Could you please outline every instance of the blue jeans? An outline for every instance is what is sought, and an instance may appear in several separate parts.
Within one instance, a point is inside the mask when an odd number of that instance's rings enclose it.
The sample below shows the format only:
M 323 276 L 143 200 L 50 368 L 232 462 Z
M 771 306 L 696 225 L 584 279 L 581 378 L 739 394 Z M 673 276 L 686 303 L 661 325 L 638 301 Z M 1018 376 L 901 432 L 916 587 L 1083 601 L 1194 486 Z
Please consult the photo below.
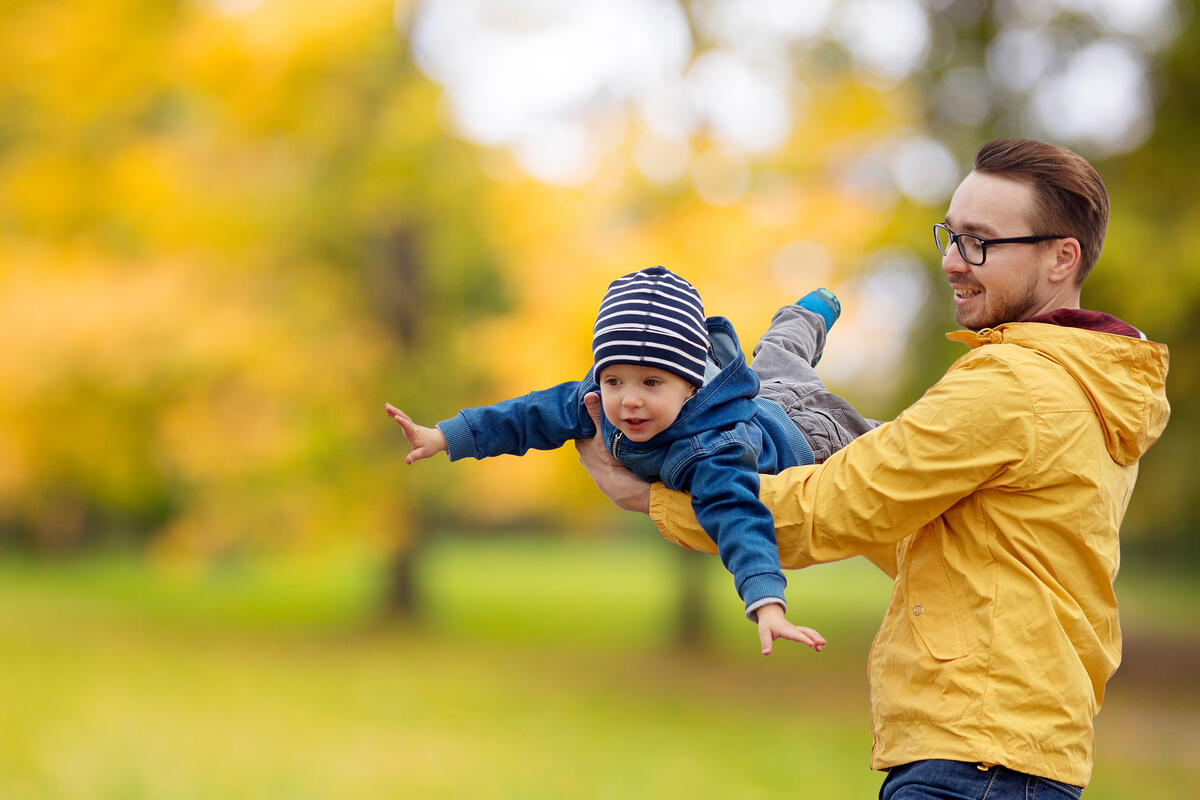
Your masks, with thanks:
M 1015 771 L 999 765 L 984 770 L 974 763 L 945 760 L 923 760 L 891 768 L 880 790 L 879 800 L 1075 800 L 1082 796 L 1082 787 L 1066 784 L 1046 778 Z

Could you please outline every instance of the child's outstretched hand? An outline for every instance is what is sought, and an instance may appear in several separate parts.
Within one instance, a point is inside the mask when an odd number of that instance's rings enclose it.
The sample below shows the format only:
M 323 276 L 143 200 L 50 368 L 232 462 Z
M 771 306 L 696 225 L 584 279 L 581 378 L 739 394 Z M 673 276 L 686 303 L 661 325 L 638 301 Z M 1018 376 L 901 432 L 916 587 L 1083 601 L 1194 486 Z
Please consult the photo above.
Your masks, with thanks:
M 429 428 L 417 425 L 401 410 L 389 404 L 385 404 L 385 412 L 400 424 L 404 434 L 412 446 L 412 450 L 405 459 L 407 464 L 411 465 L 416 461 L 433 456 L 440 452 L 447 450 L 446 438 L 438 428 Z
M 793 625 L 785 619 L 782 605 L 776 603 L 772 603 L 757 609 L 758 626 L 763 655 L 770 655 L 772 651 L 772 644 L 775 639 L 783 638 L 809 645 L 818 653 L 828 643 L 818 632 L 810 628 Z

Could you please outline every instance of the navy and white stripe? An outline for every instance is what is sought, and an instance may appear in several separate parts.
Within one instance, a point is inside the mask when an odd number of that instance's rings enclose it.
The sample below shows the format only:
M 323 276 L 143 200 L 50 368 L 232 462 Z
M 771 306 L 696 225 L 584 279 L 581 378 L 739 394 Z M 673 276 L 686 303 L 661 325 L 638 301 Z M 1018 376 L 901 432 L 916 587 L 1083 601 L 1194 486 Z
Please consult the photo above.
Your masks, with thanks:
M 703 385 L 706 355 L 709 343 L 702 300 L 689 282 L 661 266 L 655 266 L 622 277 L 612 282 L 600 306 L 593 334 L 594 374 L 598 378 L 603 367 L 615 364 L 641 364 L 657 367 L 683 378 L 697 387 Z

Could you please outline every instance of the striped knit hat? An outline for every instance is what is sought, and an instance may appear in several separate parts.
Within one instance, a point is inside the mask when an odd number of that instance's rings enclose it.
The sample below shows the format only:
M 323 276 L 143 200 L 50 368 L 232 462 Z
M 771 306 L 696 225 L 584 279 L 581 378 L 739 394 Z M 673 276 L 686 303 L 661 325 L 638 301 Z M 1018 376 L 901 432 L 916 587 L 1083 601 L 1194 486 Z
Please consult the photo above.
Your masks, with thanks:
M 705 358 L 709 343 L 702 302 L 694 287 L 687 281 L 663 267 L 655 266 L 622 277 L 612 282 L 600 306 L 593 334 L 594 374 L 598 380 L 603 367 L 615 364 L 629 364 L 654 366 L 677 375 L 697 387 L 703 384 Z

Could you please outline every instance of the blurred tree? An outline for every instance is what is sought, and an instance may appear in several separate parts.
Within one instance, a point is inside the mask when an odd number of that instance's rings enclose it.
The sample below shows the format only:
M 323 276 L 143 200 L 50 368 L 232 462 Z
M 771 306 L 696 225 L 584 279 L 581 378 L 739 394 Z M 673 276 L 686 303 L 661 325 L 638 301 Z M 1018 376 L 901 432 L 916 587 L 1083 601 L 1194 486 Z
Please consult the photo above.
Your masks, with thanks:
M 197 563 L 267 549 L 336 546 L 347 539 L 403 554 L 428 509 L 451 503 L 453 493 L 400 480 L 402 437 L 385 426 L 385 398 L 425 414 L 432 386 L 463 395 L 477 378 L 456 359 L 460 322 L 504 309 L 507 288 L 479 214 L 483 175 L 469 145 L 443 137 L 437 118 L 438 94 L 413 68 L 394 26 L 392 3 L 267 4 L 239 15 L 216 3 L 172 4 L 99 0 L 70 5 L 27 1 L 8 10 L 0 26 L 0 327 L 7 342 L 0 375 L 0 535 L 44 549 L 73 550 L 93 542 L 153 540 L 158 556 Z
M 948 55 L 914 78 L 923 90 L 925 123 L 947 140 L 965 165 L 980 142 L 996 136 L 1050 136 L 1029 122 L 1029 108 L 1050 81 L 1046 75 L 1017 89 L 1013 76 L 1023 65 L 1004 61 L 1025 47 L 1027 57 L 1037 57 L 1038 42 L 1064 42 L 1065 47 L 1040 54 L 1047 64 L 1075 59 L 1098 43 L 1118 62 L 1126 51 L 1142 54 L 1147 71 L 1140 102 L 1145 103 L 1144 142 L 1126 151 L 1099 135 L 1066 144 L 1090 159 L 1106 182 L 1112 204 L 1109 230 L 1101 260 L 1084 287 L 1083 305 L 1121 317 L 1171 348 L 1172 368 L 1167 390 L 1173 406 L 1169 430 L 1141 462 L 1141 473 L 1123 529 L 1126 554 L 1200 569 L 1200 543 L 1192 532 L 1200 528 L 1200 497 L 1188 464 L 1190 446 L 1200 435 L 1200 405 L 1196 401 L 1196 319 L 1200 304 L 1200 250 L 1187 234 L 1200 220 L 1195 188 L 1200 182 L 1200 165 L 1193 156 L 1195 134 L 1200 128 L 1200 110 L 1194 100 L 1200 90 L 1200 33 L 1195 23 L 1197 2 L 1146 4 L 1162 10 L 1160 27 L 1134 25 L 1115 8 L 1073 13 L 1042 9 L 1045 25 L 1036 31 L 1022 27 L 1019 15 L 1006 29 L 993 13 L 1003 5 L 956 0 L 947 4 L 934 48 Z M 941 353 L 941 358 L 913 359 L 901 395 L 912 399 L 937 378 L 945 362 L 961 349 L 942 340 L 942 331 L 954 327 L 948 308 L 935 294 L 909 348 L 911 353 Z M 1084 113 L 1102 120 L 1104 107 L 1086 93 L 1058 98 L 1057 113 L 1064 119 Z M 921 218 L 919 209 L 905 208 L 897 216 L 897 236 L 928 240 L 930 219 Z M 988 100 L 978 118 L 972 117 L 969 98 L 947 103 L 963 74 L 976 79 L 969 87 Z M 1097 87 L 1119 93 L 1121 86 Z
M 1200 165 L 1195 157 L 1195 138 L 1200 126 L 1200 109 L 1194 99 L 1200 95 L 1200 30 L 1194 22 L 1197 4 L 1186 7 L 1188 24 L 1154 71 L 1153 94 L 1158 103 L 1154 130 L 1144 147 L 1097 163 L 1113 199 L 1112 219 L 1105 250 L 1094 277 L 1089 279 L 1087 302 L 1123 317 L 1157 341 L 1167 342 L 1171 349 L 1171 371 L 1167 386 L 1173 412 L 1166 434 L 1142 461 L 1142 470 L 1125 527 L 1127 553 L 1153 555 L 1157 564 L 1200 569 L 1200 496 L 1194 471 L 1190 469 L 1192 445 L 1200 439 L 1200 350 L 1200 250 L 1192 234 L 1200 224 L 1200 202 L 1195 191 L 1200 182 Z
M 475 66 L 494 111 L 508 75 L 453 35 L 417 58 L 410 51 L 414 9 L 436 5 L 382 0 L 153 3 L 142 0 L 16 1 L 0 20 L 0 501 L 0 540 L 67 552 L 98 542 L 146 543 L 164 561 L 202 564 L 247 553 L 359 543 L 395 556 L 391 597 L 401 606 L 415 598 L 412 555 L 432 526 L 556 524 L 582 533 L 629 523 L 592 488 L 570 449 L 526 458 L 404 467 L 404 439 L 381 413 L 387 399 L 425 421 L 585 374 L 595 306 L 612 277 L 645 264 L 668 264 L 695 281 L 711 312 L 732 318 L 748 349 L 776 306 L 820 283 L 838 290 L 847 308 L 821 366 L 827 380 L 873 416 L 889 417 L 937 378 L 958 351 L 941 337 L 953 325 L 929 231 L 978 143 L 996 134 L 1059 136 L 1096 161 L 1114 196 L 1112 231 L 1084 302 L 1126 318 L 1174 348 L 1172 427 L 1147 458 L 1127 527 L 1137 542 L 1195 558 L 1200 506 L 1186 462 L 1197 420 L 1192 332 L 1200 269 L 1188 230 L 1199 214 L 1190 144 L 1198 125 L 1195 3 L 1161 4 L 1158 17 L 1135 16 L 1113 4 L 950 1 L 749 6 L 732 0 L 656 4 L 683 16 L 649 51 L 673 53 L 654 75 L 677 94 L 637 96 L 624 58 L 600 60 L 617 82 L 565 94 L 566 128 L 601 142 L 590 176 L 562 184 L 538 182 L 525 170 L 554 162 L 546 139 L 471 144 L 446 132 L 463 129 L 459 98 L 417 70 L 462 77 L 429 53 L 457 54 Z M 1079 123 L 1078 107 L 1108 109 L 1093 90 L 1081 104 L 1062 92 L 1099 57 L 1128 66 L 1131 116 L 1111 135 Z M 483 15 L 470 26 L 539 33 L 538 19 Z M 518 79 L 561 92 L 565 77 L 539 73 Z M 861 25 L 863 9 L 889 15 L 887 25 Z M 676 102 L 704 95 L 689 112 L 670 116 Z

